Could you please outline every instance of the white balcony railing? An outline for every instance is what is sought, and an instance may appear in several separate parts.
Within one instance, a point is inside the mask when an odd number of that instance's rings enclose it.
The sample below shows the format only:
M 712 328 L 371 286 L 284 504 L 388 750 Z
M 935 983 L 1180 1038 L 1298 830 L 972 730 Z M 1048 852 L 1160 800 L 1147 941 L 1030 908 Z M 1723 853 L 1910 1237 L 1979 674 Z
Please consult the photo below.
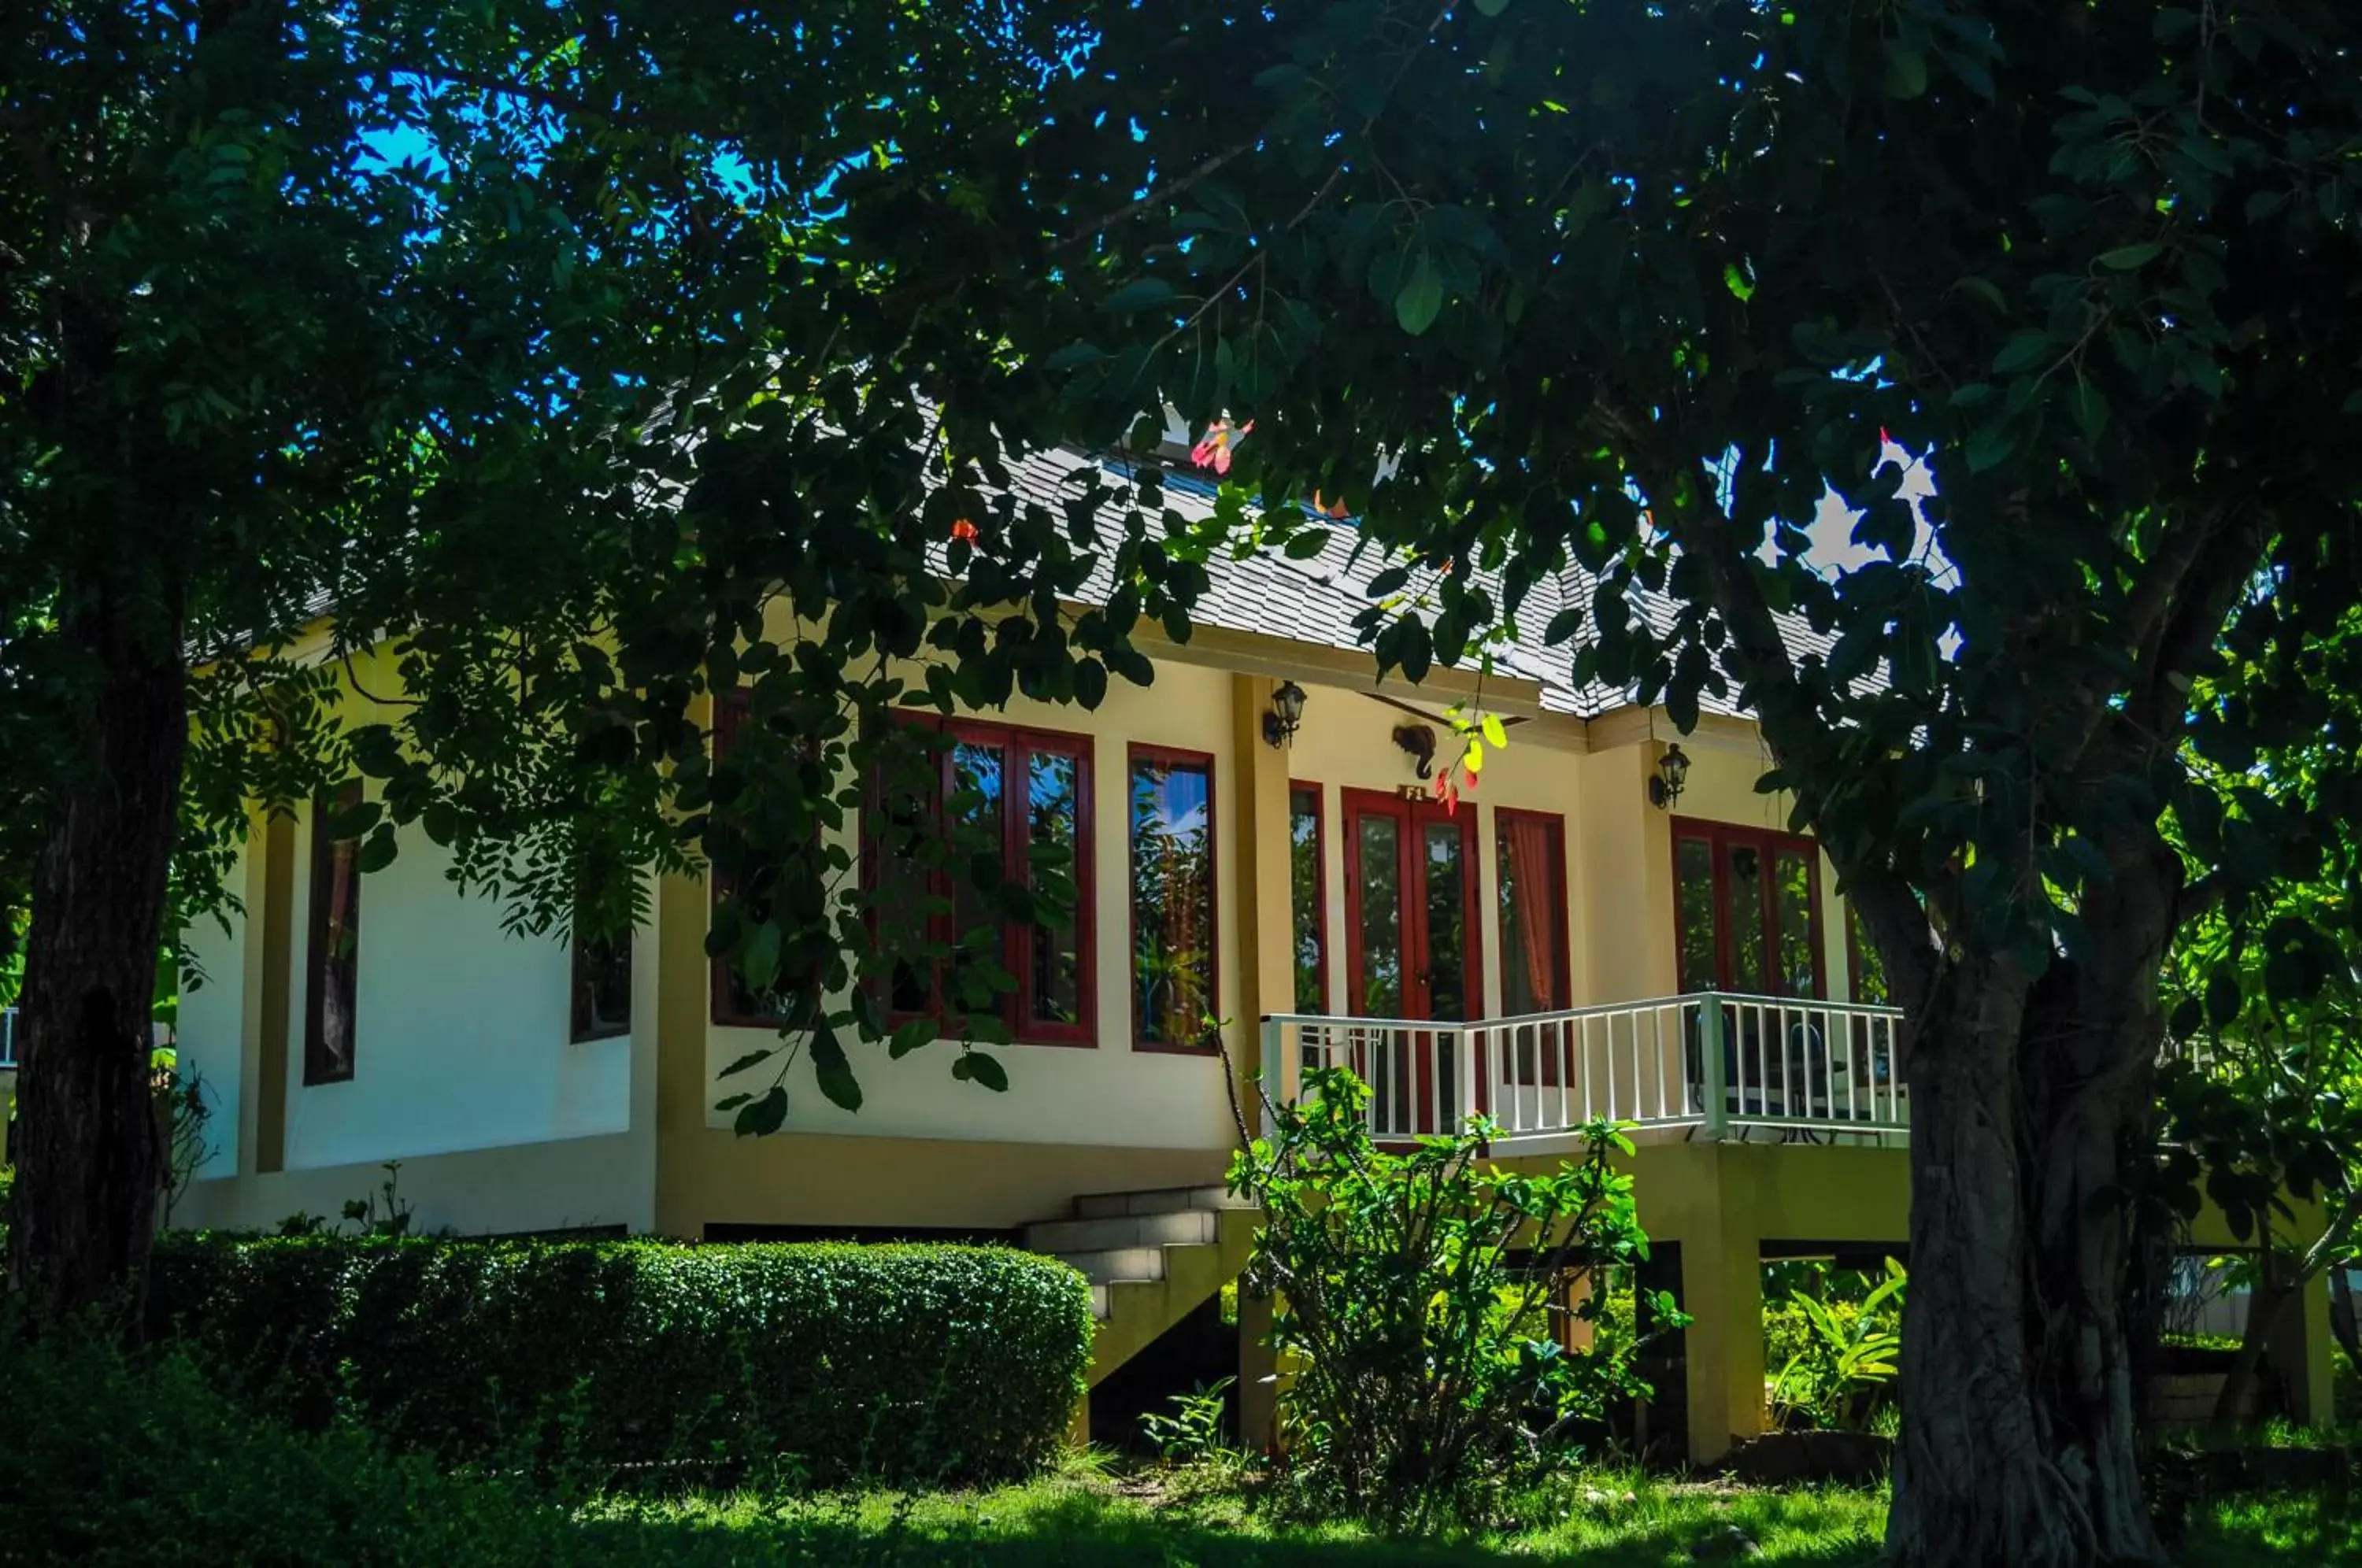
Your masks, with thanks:
M 1464 1023 L 1277 1014 L 1263 1020 L 1265 1088 L 1276 1100 L 1295 1100 L 1308 1068 L 1347 1066 L 1372 1087 L 1368 1118 L 1374 1136 L 1396 1140 L 1453 1129 L 1479 1110 L 1497 1123 L 1496 1143 L 1565 1136 L 1597 1118 L 1653 1128 L 1695 1128 L 1710 1138 L 1742 1136 L 1760 1128 L 1794 1141 L 1824 1141 L 1839 1134 L 1899 1143 L 1907 1126 L 1907 1094 L 1899 1071 L 1901 1012 L 1894 1009 L 1802 999 L 1706 993 Z

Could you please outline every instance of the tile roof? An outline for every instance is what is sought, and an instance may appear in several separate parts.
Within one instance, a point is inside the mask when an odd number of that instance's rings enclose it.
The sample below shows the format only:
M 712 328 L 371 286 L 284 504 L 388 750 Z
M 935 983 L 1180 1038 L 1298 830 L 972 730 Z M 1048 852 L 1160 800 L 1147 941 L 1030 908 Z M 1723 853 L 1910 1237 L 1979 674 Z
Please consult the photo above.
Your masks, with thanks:
M 1211 583 L 1192 614 L 1195 624 L 1333 648 L 1358 649 L 1366 646 L 1353 621 L 1372 602 L 1364 585 L 1390 562 L 1369 556 L 1354 561 L 1357 536 L 1349 523 L 1331 526 L 1327 546 L 1316 556 L 1297 560 L 1268 548 L 1242 556 L 1222 555 L 1207 564 Z M 1520 611 L 1518 638 L 1491 648 L 1496 670 L 1540 685 L 1544 709 L 1588 719 L 1635 702 L 1637 694 L 1595 681 L 1577 685 L 1573 668 L 1577 650 L 1590 636 L 1596 579 L 1576 567 L 1537 582 Z M 1013 498 L 1057 511 L 1092 480 L 1126 483 L 1131 471 L 1123 464 L 1071 447 L 1039 451 L 1009 463 Z M 1191 522 L 1204 521 L 1213 511 L 1213 487 L 1184 472 L 1167 471 L 1164 483 L 1164 506 Z M 1661 633 L 1671 633 L 1677 609 L 1667 594 L 1639 592 L 1635 602 L 1650 624 Z M 1782 616 L 1782 629 L 1794 651 L 1826 653 L 1833 642 L 1794 616 Z M 1548 646 L 1540 635 L 1562 608 L 1582 607 L 1585 628 L 1566 643 Z M 1114 586 L 1103 564 L 1087 579 L 1079 597 L 1100 602 Z M 1110 500 L 1101 507 L 1101 536 L 1120 536 L 1125 525 L 1121 504 Z M 1736 700 L 1702 693 L 1701 711 L 1728 716 L 1746 716 Z M 1478 580 L 1500 602 L 1497 574 L 1478 573 Z M 1415 574 L 1410 591 L 1425 586 Z

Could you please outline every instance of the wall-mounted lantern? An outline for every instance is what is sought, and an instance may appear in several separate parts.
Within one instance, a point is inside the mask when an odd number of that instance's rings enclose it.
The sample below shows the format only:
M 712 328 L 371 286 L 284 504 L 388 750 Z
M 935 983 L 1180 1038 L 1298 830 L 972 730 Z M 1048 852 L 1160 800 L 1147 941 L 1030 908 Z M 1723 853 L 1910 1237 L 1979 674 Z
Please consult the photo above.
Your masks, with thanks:
M 1402 724 L 1392 732 L 1393 742 L 1410 757 L 1419 778 L 1428 780 L 1432 775 L 1432 767 L 1437 741 L 1434 730 L 1424 724 Z
M 1278 687 L 1272 696 L 1272 707 L 1263 717 L 1263 735 L 1267 744 L 1276 749 L 1290 745 L 1300 725 L 1306 697 L 1304 690 L 1291 679 Z
M 1661 810 L 1670 810 L 1677 803 L 1684 790 L 1690 762 L 1677 743 L 1669 745 L 1660 759 L 1655 772 L 1648 780 L 1649 796 L 1652 804 Z

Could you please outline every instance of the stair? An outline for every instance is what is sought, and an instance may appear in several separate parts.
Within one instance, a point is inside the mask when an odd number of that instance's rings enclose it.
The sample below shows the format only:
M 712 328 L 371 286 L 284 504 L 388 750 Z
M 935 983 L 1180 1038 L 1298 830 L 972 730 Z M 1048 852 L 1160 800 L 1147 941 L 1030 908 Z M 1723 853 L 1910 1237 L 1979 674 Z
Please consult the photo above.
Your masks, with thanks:
M 1080 1271 L 1090 1284 L 1092 1310 L 1098 1323 L 1089 1379 L 1093 1386 L 1242 1272 L 1247 1260 L 1260 1210 L 1216 1186 L 1086 1195 L 1075 1199 L 1071 1216 L 1027 1225 L 1022 1239 L 1027 1249 L 1057 1256 Z

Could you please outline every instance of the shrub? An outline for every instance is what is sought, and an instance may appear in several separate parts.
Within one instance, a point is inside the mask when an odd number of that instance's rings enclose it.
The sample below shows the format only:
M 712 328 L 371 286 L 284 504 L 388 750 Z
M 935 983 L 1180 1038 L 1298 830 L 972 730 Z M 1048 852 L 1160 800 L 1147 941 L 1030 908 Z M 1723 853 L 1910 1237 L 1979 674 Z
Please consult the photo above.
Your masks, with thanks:
M 1780 1366 L 1768 1393 L 1774 1421 L 1783 1427 L 1807 1426 L 1828 1430 L 1869 1430 L 1891 1397 L 1899 1370 L 1901 1315 L 1908 1278 L 1904 1264 L 1889 1258 L 1884 1279 L 1858 1297 L 1834 1291 L 1827 1298 L 1798 1291 L 1766 1317 L 1767 1364 Z
M 318 1430 L 345 1409 L 395 1443 L 453 1460 L 479 1458 L 608 1469 L 692 1460 L 734 1474 L 769 1464 L 818 1483 L 862 1476 L 919 1484 L 991 1479 L 1032 1471 L 1054 1453 L 1083 1388 L 1094 1329 L 1083 1279 L 1056 1260 L 999 1248 L 825 1244 L 679 1245 L 648 1242 L 469 1242 L 392 1238 L 167 1236 L 157 1249 L 150 1297 L 151 1328 L 179 1337 L 245 1394 L 262 1397 L 302 1427 Z
M 1590 1353 L 1569 1353 L 1553 1330 L 1552 1314 L 1567 1312 L 1594 1324 L 1606 1309 L 1610 1277 L 1648 1256 L 1628 1177 L 1609 1163 L 1631 1145 L 1605 1122 L 1587 1127 L 1584 1158 L 1551 1175 L 1529 1176 L 1481 1165 L 1493 1129 L 1480 1117 L 1456 1136 L 1421 1138 L 1407 1154 L 1377 1149 L 1365 1125 L 1366 1086 L 1333 1067 L 1309 1073 L 1301 1102 L 1268 1107 L 1273 1132 L 1235 1156 L 1230 1182 L 1266 1210 L 1248 1274 L 1251 1286 L 1273 1296 L 1275 1345 L 1296 1375 L 1281 1388 L 1281 1414 L 1293 1441 L 1294 1480 L 1305 1503 L 1407 1528 L 1428 1528 L 1452 1515 L 1477 1523 L 1509 1485 L 1581 1425 L 1600 1423 L 1611 1404 L 1649 1391 L 1633 1369 L 1635 1338 L 1596 1337 Z M 1685 1321 L 1664 1293 L 1655 1293 L 1651 1320 L 1671 1326 Z M 1578 1307 L 1566 1307 L 1567 1286 L 1585 1276 L 1595 1285 Z
M 52 1331 L 33 1344 L 10 1322 L 0 1322 L 0 1429 L 8 1434 L 8 1461 L 0 1466 L 0 1565 L 80 1562 L 104 1568 L 190 1568 L 216 1564 L 369 1564 L 381 1568 L 547 1564 L 564 1519 L 543 1501 L 498 1481 L 447 1479 L 424 1456 L 398 1456 L 351 1427 L 304 1435 L 226 1400 L 178 1349 L 134 1360 L 94 1338 Z

